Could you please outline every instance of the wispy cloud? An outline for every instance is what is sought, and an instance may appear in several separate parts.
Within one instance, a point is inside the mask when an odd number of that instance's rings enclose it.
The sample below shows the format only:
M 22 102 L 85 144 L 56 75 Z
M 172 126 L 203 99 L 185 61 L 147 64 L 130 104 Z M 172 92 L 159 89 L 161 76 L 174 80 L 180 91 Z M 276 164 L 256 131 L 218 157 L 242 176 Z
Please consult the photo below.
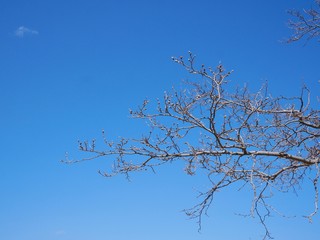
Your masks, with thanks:
M 15 36 L 22 38 L 26 35 L 38 35 L 39 33 L 38 31 L 31 29 L 28 28 L 23 26 L 18 27 L 15 31 Z
M 66 233 L 64 230 L 57 230 L 55 233 L 55 235 L 59 236 L 63 236 L 67 234 Z

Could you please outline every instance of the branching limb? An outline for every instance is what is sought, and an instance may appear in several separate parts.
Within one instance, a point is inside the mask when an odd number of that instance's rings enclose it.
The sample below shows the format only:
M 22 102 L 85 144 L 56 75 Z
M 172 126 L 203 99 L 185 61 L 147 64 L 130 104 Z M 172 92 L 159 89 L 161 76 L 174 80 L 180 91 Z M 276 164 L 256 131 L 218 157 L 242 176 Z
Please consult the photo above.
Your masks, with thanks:
M 289 23 L 289 28 L 291 28 L 294 32 L 294 33 L 287 41 L 288 43 L 292 42 L 297 41 L 305 37 L 309 40 L 313 38 L 319 38 L 320 34 L 320 2 L 319 0 L 315 0 L 315 3 L 316 7 L 314 8 L 306 9 L 301 12 L 300 11 L 290 10 L 289 12 L 294 18 L 294 20 L 290 20 Z
M 293 190 L 312 175 L 311 183 L 315 190 L 315 211 L 309 215 L 309 220 L 318 212 L 318 187 L 320 155 L 320 110 L 310 108 L 310 92 L 304 87 L 300 96 L 288 98 L 283 96 L 273 97 L 268 93 L 267 86 L 263 86 L 258 92 L 252 94 L 246 86 L 237 88 L 232 91 L 229 86 L 229 77 L 232 71 L 226 71 L 220 63 L 215 69 L 202 65 L 197 69 L 194 55 L 190 52 L 187 61 L 182 57 L 172 59 L 194 76 L 194 81 L 187 82 L 184 89 L 165 93 L 163 101 L 157 100 L 153 112 L 146 109 L 152 109 L 152 102 L 145 100 L 136 111 L 130 110 L 130 114 L 134 118 L 149 120 L 150 126 L 148 134 L 137 139 L 121 138 L 117 141 L 108 141 L 103 133 L 104 149 L 97 149 L 95 140 L 79 142 L 79 150 L 90 155 L 82 159 L 73 161 L 67 158 L 63 162 L 71 163 L 92 160 L 103 157 L 108 158 L 113 157 L 113 166 L 105 172 L 99 172 L 104 176 L 109 177 L 119 174 L 123 174 L 128 177 L 133 172 L 144 171 L 150 169 L 154 172 L 157 166 L 177 161 L 185 162 L 185 171 L 188 175 L 203 174 L 208 175 L 208 190 L 200 194 L 198 204 L 185 212 L 191 217 L 197 218 L 200 226 L 202 217 L 208 210 L 217 192 L 236 184 L 250 186 L 253 193 L 251 216 L 257 216 L 265 229 L 265 237 L 270 239 L 270 234 L 266 224 L 266 219 L 276 209 L 267 202 L 274 195 L 265 193 L 272 190 L 283 193 Z

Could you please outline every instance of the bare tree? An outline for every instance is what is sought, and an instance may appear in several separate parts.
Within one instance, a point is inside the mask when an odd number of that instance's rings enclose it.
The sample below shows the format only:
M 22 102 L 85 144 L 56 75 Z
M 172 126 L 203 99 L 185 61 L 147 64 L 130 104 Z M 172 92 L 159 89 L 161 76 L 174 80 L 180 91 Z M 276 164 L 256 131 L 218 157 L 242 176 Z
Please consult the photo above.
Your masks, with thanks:
M 315 3 L 316 7 L 301 11 L 290 10 L 289 12 L 294 18 L 295 19 L 289 21 L 289 26 L 294 32 L 294 33 L 287 41 L 288 43 L 292 42 L 297 41 L 306 36 L 308 41 L 309 40 L 313 38 L 319 38 L 320 34 L 320 0 L 315 0 Z
M 114 160 L 107 172 L 98 172 L 107 178 L 123 173 L 128 179 L 130 173 L 148 170 L 155 171 L 158 166 L 178 161 L 185 163 L 185 173 L 192 176 L 198 172 L 207 176 L 210 188 L 200 194 L 198 204 L 185 211 L 188 216 L 198 219 L 199 226 L 201 227 L 202 216 L 206 213 L 212 202 L 214 195 L 219 191 L 233 185 L 240 186 L 249 186 L 253 193 L 251 208 L 249 216 L 257 216 L 265 229 L 264 239 L 272 237 L 266 224 L 266 219 L 273 212 L 281 215 L 274 206 L 267 201 L 272 198 L 274 192 L 285 193 L 295 191 L 305 180 L 309 180 L 314 189 L 314 210 L 304 216 L 311 222 L 313 217 L 318 211 L 319 193 L 318 189 L 320 173 L 320 110 L 312 108 L 312 98 L 308 87 L 302 87 L 300 96 L 292 97 L 279 96 L 274 98 L 268 91 L 267 85 L 262 86 L 258 92 L 251 93 L 247 87 L 238 87 L 231 91 L 229 77 L 232 71 L 226 71 L 221 64 L 214 68 L 202 66 L 196 67 L 194 55 L 190 51 L 187 61 L 182 57 L 171 59 L 176 63 L 182 66 L 194 77 L 193 81 L 185 82 L 182 90 L 173 90 L 169 93 L 165 93 L 162 100 L 157 99 L 154 104 L 146 99 L 136 111 L 130 110 L 132 118 L 144 119 L 149 122 L 149 130 L 147 134 L 138 138 L 120 138 L 116 141 L 107 140 L 103 130 L 102 135 L 105 147 L 99 150 L 96 146 L 96 140 L 79 142 L 79 150 L 90 155 L 79 160 L 70 160 L 67 154 L 64 163 L 73 163 L 91 160 L 104 157 L 110 157 Z M 295 32 L 286 42 L 297 41 L 306 36 L 307 40 L 320 37 L 320 11 L 312 8 L 301 12 L 292 10 L 288 12 L 296 19 L 289 22 L 289 26 Z M 320 0 L 315 0 L 316 6 L 320 9 Z M 147 108 L 155 109 L 151 113 Z M 318 97 L 315 106 L 320 102 Z
M 228 78 L 231 72 L 226 71 L 221 64 L 213 69 L 203 65 L 196 68 L 195 63 L 195 56 L 190 52 L 187 61 L 182 57 L 172 59 L 195 77 L 194 81 L 185 82 L 185 86 L 181 91 L 177 90 L 164 94 L 163 100 L 157 100 L 155 104 L 147 100 L 135 111 L 130 111 L 133 118 L 146 119 L 149 123 L 150 128 L 148 134 L 136 139 L 122 138 L 115 142 L 107 140 L 104 136 L 105 149 L 96 149 L 95 139 L 91 142 L 79 142 L 79 149 L 90 154 L 87 158 L 80 160 L 71 160 L 67 158 L 65 162 L 77 162 L 112 156 L 115 162 L 109 172 L 99 172 L 104 176 L 109 177 L 119 174 L 129 175 L 130 173 L 149 169 L 154 170 L 157 166 L 177 161 L 185 162 L 185 172 L 190 175 L 194 175 L 199 171 L 207 176 L 211 187 L 205 192 L 201 193 L 199 203 L 185 212 L 192 218 L 197 218 L 201 227 L 201 218 L 207 211 L 215 194 L 219 191 L 237 183 L 250 186 L 253 192 L 251 216 L 258 216 L 265 229 L 265 238 L 271 237 L 264 220 L 276 209 L 268 203 L 268 199 L 272 197 L 271 191 L 287 192 L 294 190 L 306 179 L 310 179 L 314 189 L 314 211 L 307 216 L 310 221 L 318 209 L 318 181 L 320 174 L 319 166 L 320 160 L 320 121 L 319 110 L 311 108 L 311 98 L 309 90 L 304 86 L 300 96 L 287 98 L 283 96 L 273 97 L 268 93 L 267 86 L 263 86 L 258 92 L 250 93 L 247 87 L 237 88 L 233 91 L 230 90 Z M 153 112 L 148 112 L 147 107 L 154 108 Z

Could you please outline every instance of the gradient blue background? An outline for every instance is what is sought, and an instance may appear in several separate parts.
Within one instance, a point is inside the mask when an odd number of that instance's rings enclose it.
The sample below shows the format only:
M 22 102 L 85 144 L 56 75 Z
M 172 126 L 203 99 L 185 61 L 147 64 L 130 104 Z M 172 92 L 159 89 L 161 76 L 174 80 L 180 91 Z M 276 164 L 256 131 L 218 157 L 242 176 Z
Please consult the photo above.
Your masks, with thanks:
M 258 239 L 264 232 L 257 219 L 243 218 L 234 214 L 249 212 L 251 195 L 231 189 L 217 195 L 207 217 L 203 218 L 203 228 L 200 234 L 196 222 L 189 219 L 180 211 L 196 203 L 197 190 L 207 189 L 208 184 L 202 176 L 189 177 L 184 174 L 182 165 L 168 165 L 156 173 L 140 173 L 132 175 L 132 183 L 121 176 L 111 179 L 102 178 L 96 171 L 107 169 L 111 162 L 105 159 L 73 165 L 63 165 L 59 161 L 67 150 L 72 157 L 78 157 L 77 140 L 96 138 L 101 147 L 101 129 L 105 129 L 108 138 L 139 136 L 146 129 L 143 122 L 128 118 L 128 109 L 137 106 L 147 97 L 151 99 L 159 98 L 174 85 L 179 86 L 182 79 L 191 78 L 180 67 L 171 61 L 171 56 L 186 55 L 189 49 L 196 54 L 199 62 L 215 66 L 221 61 L 227 68 L 235 70 L 231 78 L 242 86 L 245 82 L 254 90 L 268 80 L 270 92 L 276 95 L 297 95 L 305 82 L 310 88 L 314 96 L 319 95 L 319 61 L 320 45 L 317 41 L 301 42 L 288 45 L 280 42 L 292 34 L 287 27 L 288 15 L 285 10 L 309 8 L 313 1 L 289 0 L 271 0 L 267 1 L 247 0 L 204 0 L 192 1 L 164 0 L 152 1 L 142 0 L 40 1 L 2 0 L 0 4 L 0 150 L 0 240 L 115 240 L 168 239 L 231 240 Z M 318 214 L 312 224 L 300 217 L 287 219 L 275 216 L 268 221 L 272 235 L 278 239 L 318 239 L 320 232 Z M 300 216 L 313 210 L 312 188 L 306 183 L 297 197 L 293 194 L 276 196 L 275 203 L 288 213 Z M 26 32 L 21 38 L 14 33 L 21 25 L 35 32 Z

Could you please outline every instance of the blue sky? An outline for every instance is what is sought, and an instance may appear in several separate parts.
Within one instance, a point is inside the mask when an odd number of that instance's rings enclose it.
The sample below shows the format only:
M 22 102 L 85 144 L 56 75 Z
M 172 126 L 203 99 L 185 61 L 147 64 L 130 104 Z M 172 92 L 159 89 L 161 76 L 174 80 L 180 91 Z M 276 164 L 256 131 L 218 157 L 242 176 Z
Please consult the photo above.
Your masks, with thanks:
M 189 177 L 185 175 L 181 165 L 172 165 L 160 169 L 157 174 L 147 173 L 134 174 L 130 183 L 122 175 L 112 179 L 102 178 L 96 171 L 108 168 L 111 162 L 105 159 L 73 165 L 64 165 L 59 162 L 67 150 L 72 156 L 77 157 L 77 140 L 97 138 L 99 144 L 101 129 L 105 129 L 109 138 L 140 135 L 145 129 L 143 123 L 128 118 L 128 109 L 139 105 L 146 97 L 153 99 L 161 96 L 174 85 L 179 86 L 182 79 L 188 77 L 182 69 L 171 61 L 171 56 L 186 55 L 189 49 L 196 54 L 199 62 L 214 66 L 221 62 L 229 69 L 234 69 L 231 79 L 242 85 L 246 83 L 254 90 L 268 80 L 270 91 L 275 94 L 296 95 L 305 82 L 315 95 L 319 93 L 319 60 L 320 46 L 316 41 L 300 42 L 288 45 L 280 42 L 291 34 L 287 26 L 288 15 L 285 10 L 309 8 L 313 1 L 289 0 L 271 0 L 267 1 L 245 0 L 201 0 L 117 1 L 113 0 L 69 1 L 25 1 L 13 0 L 0 2 L 0 106 L 1 110 L 0 127 L 1 164 L 0 187 L 0 239 L 11 240 L 89 240 L 192 239 L 209 240 L 256 239 L 263 234 L 263 229 L 258 223 L 258 219 L 243 218 L 233 214 L 249 211 L 251 198 L 244 192 L 235 192 L 231 189 L 218 195 L 204 220 L 202 233 L 198 233 L 196 221 L 188 220 L 181 210 L 192 206 L 196 201 L 197 190 L 207 185 L 201 176 Z M 284 219 L 276 216 L 269 220 L 271 232 L 276 239 L 316 239 L 320 233 L 318 214 L 311 225 L 303 218 Z M 311 188 L 305 185 L 297 197 L 293 195 L 280 196 L 276 199 L 288 212 L 304 214 L 303 210 L 311 210 L 313 198 Z

